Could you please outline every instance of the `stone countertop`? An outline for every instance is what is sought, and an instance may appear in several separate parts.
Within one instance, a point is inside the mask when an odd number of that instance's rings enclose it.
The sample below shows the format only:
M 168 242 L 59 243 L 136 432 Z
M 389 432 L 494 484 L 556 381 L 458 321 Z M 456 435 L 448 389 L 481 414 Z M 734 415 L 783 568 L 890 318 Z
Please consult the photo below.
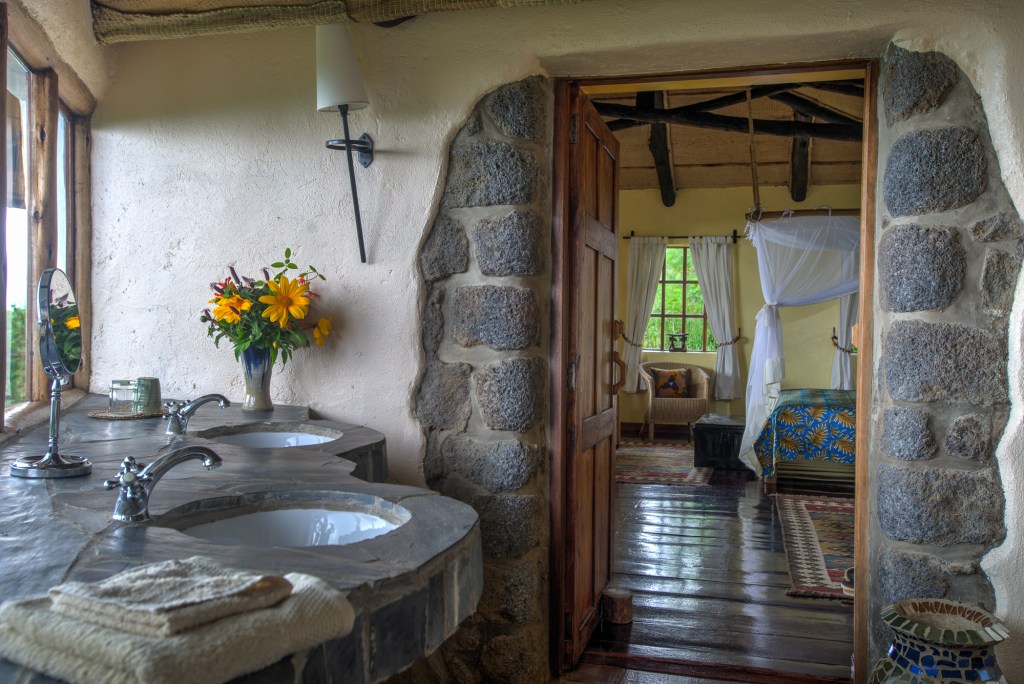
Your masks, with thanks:
M 88 457 L 94 472 L 85 477 L 45 480 L 8 477 L 8 463 L 20 456 L 45 453 L 49 426 L 43 425 L 5 444 L 0 453 L 0 532 L 4 581 L 0 586 L 0 601 L 44 593 L 52 586 L 68 579 L 95 581 L 137 564 L 205 554 L 231 567 L 271 573 L 302 572 L 318 576 L 349 595 L 357 616 L 353 634 L 304 655 L 302 668 L 286 668 L 291 674 L 258 681 L 308 680 L 330 673 L 352 682 L 377 682 L 431 652 L 473 611 L 482 590 L 481 546 L 477 515 L 470 507 L 426 489 L 361 481 L 351 474 L 356 464 L 312 447 L 255 450 L 218 443 L 192 436 L 165 436 L 165 423 L 158 419 L 111 421 L 88 418 L 87 412 L 105 408 L 105 397 L 88 397 L 61 418 L 61 454 Z M 386 535 L 344 546 L 263 549 L 218 545 L 183 534 L 170 526 L 180 512 L 207 509 L 219 502 L 240 502 L 252 493 L 285 507 L 296 499 L 327 507 L 339 491 L 368 503 L 398 504 L 412 513 L 410 520 Z M 110 519 L 117 493 L 103 488 L 103 481 L 115 475 L 124 456 L 133 455 L 142 465 L 173 448 L 202 445 L 212 448 L 224 459 L 221 467 L 207 472 L 196 459 L 172 468 L 154 488 L 150 503 L 151 523 L 130 525 Z M 190 432 L 257 421 L 303 421 L 309 416 L 304 407 L 278 407 L 274 412 L 244 412 L 232 407 L 220 411 L 215 405 L 199 409 L 189 424 Z M 0 659 L 0 680 L 19 670 Z M 367 439 L 357 433 L 354 442 Z

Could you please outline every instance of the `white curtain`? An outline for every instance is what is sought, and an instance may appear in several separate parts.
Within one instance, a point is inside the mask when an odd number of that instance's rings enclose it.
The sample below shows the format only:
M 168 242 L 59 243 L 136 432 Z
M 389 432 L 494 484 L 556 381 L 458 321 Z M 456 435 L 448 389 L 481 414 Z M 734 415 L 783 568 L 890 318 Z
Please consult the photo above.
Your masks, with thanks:
M 756 250 L 761 283 L 765 304 L 757 315 L 746 393 L 746 425 L 741 447 L 741 459 L 756 472 L 760 472 L 752 446 L 767 420 L 785 374 L 782 329 L 778 310 L 779 306 L 798 306 L 828 301 L 851 294 L 858 289 L 859 237 L 859 218 L 847 216 L 801 217 L 790 216 L 776 221 L 749 223 L 746 231 Z
M 733 260 L 731 238 L 723 237 L 697 237 L 689 239 L 690 250 L 700 289 L 703 295 L 709 325 L 719 345 L 717 350 L 713 384 L 714 398 L 718 400 L 730 400 L 742 397 L 737 349 L 735 344 L 731 343 L 735 336 L 733 325 L 734 300 L 733 295 Z
M 652 309 L 665 258 L 665 249 L 669 239 L 665 237 L 633 237 L 629 242 L 627 294 L 627 313 L 625 325 L 625 334 L 624 361 L 626 365 L 625 392 L 638 392 L 639 378 L 638 369 L 641 357 L 643 340 Z
M 835 351 L 830 380 L 830 389 L 853 390 L 853 383 L 850 353 L 846 350 L 850 349 L 852 338 L 852 326 L 857 322 L 859 294 L 855 292 L 840 298 L 838 326 L 836 335 L 838 347 Z

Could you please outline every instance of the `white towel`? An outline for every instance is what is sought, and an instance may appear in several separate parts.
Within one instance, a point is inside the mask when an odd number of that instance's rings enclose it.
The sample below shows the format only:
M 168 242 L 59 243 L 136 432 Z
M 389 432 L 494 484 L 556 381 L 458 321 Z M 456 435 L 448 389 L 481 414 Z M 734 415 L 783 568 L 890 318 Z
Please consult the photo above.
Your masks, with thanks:
M 140 636 L 76 620 L 50 610 L 51 602 L 47 596 L 4 603 L 0 608 L 0 657 L 74 684 L 108 683 L 113 684 L 218 684 L 268 666 L 286 656 L 350 633 L 355 615 L 345 596 L 316 577 L 294 573 L 284 576 L 294 587 L 291 595 L 275 606 L 230 616 L 177 635 L 162 637 Z
M 264 575 L 227 568 L 207 558 L 196 556 L 190 558 L 149 564 L 124 571 L 99 582 L 67 582 L 49 589 L 53 611 L 84 621 L 140 635 L 165 636 L 178 633 L 227 616 L 274 605 L 291 593 L 292 587 L 284 578 Z

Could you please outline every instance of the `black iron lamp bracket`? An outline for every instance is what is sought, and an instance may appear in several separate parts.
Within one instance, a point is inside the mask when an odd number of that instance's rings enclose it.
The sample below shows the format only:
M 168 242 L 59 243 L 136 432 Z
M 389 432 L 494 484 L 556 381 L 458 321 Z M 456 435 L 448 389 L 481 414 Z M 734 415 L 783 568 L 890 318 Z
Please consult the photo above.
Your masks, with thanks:
M 374 157 L 373 153 L 374 145 L 372 138 L 368 134 L 364 133 L 357 140 L 337 139 L 326 141 L 326 147 L 333 150 L 339 150 L 343 151 L 351 149 L 356 153 L 356 160 L 362 167 L 367 168 L 372 162 Z

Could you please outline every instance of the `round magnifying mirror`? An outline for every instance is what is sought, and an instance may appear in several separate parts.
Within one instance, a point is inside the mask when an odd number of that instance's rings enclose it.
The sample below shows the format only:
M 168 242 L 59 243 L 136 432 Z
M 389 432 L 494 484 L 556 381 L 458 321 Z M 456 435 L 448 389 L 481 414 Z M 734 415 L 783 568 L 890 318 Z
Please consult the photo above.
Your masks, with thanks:
M 64 377 L 74 374 L 81 366 L 82 350 L 81 321 L 77 302 L 70 281 L 61 269 L 46 269 L 40 280 L 38 290 L 39 329 L 40 341 L 40 357 L 46 373 L 52 378 Z

